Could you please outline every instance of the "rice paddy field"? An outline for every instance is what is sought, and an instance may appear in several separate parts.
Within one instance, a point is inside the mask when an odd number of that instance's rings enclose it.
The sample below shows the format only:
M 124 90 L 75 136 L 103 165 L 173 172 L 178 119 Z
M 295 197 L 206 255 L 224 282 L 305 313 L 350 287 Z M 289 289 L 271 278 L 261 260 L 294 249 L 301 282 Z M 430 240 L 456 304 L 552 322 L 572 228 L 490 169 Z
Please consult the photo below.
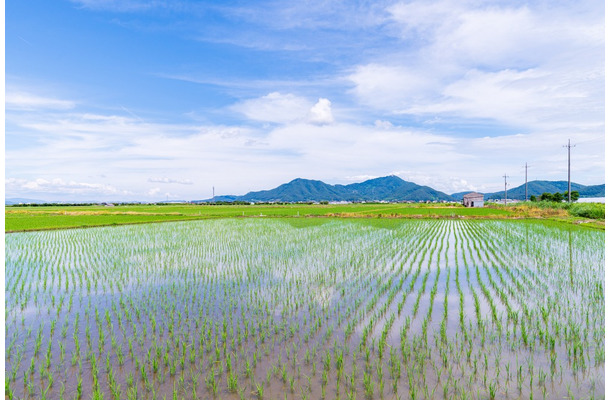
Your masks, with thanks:
M 5 394 L 7 399 L 380 399 L 558 399 L 604 398 L 604 353 L 604 233 L 570 225 L 523 221 L 400 219 L 246 219 L 239 218 L 17 233 L 5 235 Z
M 294 217 L 298 218 L 306 216 L 319 217 L 323 216 L 375 218 L 454 218 L 458 217 L 473 218 L 505 218 L 514 217 L 515 213 L 504 209 L 488 208 L 467 208 L 453 204 L 367 203 L 369 204 L 326 204 L 236 205 L 206 205 L 184 204 L 148 205 L 118 205 L 114 208 L 94 205 L 88 206 L 10 206 L 5 208 L 5 231 L 9 232 L 101 226 L 187 220 L 236 217 L 252 218 L 263 217 Z

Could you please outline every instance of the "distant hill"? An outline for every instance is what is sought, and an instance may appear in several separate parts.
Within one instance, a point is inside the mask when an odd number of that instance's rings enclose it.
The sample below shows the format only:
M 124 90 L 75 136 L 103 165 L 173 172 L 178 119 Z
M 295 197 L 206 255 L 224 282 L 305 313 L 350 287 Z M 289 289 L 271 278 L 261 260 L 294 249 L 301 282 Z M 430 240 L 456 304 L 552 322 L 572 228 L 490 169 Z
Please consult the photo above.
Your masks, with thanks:
M 318 180 L 310 180 L 297 178 L 288 183 L 279 186 L 273 189 L 253 192 L 250 192 L 243 196 L 239 196 L 237 200 L 256 202 L 288 202 L 311 201 L 339 201 L 344 200 L 345 191 L 343 187 L 337 187 L 338 185 L 330 185 Z
M 537 180 L 528 182 L 528 197 L 532 195 L 539 196 L 544 192 L 553 193 L 559 192 L 564 193 L 568 188 L 568 181 L 549 181 Z M 572 183 L 570 188 L 574 191 L 578 191 L 580 196 L 584 198 L 589 197 L 605 197 L 605 184 L 588 186 L 576 183 Z M 511 199 L 516 199 L 521 200 L 525 199 L 525 183 L 520 186 L 507 190 L 507 197 Z M 504 191 L 489 193 L 484 193 L 485 200 L 504 199 Z M 460 192 L 450 195 L 456 200 L 462 200 L 463 195 L 469 192 Z
M 215 196 L 214 201 L 280 202 L 335 201 L 348 201 L 352 202 L 371 201 L 453 201 L 449 195 L 426 186 L 418 185 L 414 183 L 405 181 L 395 175 L 367 180 L 363 182 L 346 185 L 331 185 L 318 180 L 311 180 L 298 178 L 270 190 L 250 192 L 242 196 Z M 212 202 L 211 198 L 199 202 Z
M 223 195 L 221 196 L 215 196 L 214 198 L 205 200 L 199 200 L 193 202 L 231 202 L 236 201 L 239 196 L 231 195 Z
M 582 197 L 586 198 L 593 197 L 605 197 L 605 184 L 600 184 L 602 185 L 595 185 L 585 186 L 581 189 L 578 189 L 581 198 Z M 573 187 L 572 190 L 576 190 Z

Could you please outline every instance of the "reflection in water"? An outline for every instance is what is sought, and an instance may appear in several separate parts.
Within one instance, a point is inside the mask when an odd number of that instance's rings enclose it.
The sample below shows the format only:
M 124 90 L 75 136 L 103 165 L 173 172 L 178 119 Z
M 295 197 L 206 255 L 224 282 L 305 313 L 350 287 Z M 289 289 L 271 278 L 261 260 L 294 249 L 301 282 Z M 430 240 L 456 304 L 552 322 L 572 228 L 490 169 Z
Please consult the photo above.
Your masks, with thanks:
M 11 372 L 5 390 L 8 398 L 61 398 L 63 390 L 72 398 L 255 398 L 457 398 L 598 398 L 603 396 L 604 344 L 605 336 L 603 290 L 604 268 L 603 233 L 568 229 L 569 252 L 565 252 L 566 227 L 549 227 L 535 222 L 465 221 L 357 221 L 302 219 L 295 221 L 242 219 L 176 223 L 7 235 L 5 257 L 6 370 Z

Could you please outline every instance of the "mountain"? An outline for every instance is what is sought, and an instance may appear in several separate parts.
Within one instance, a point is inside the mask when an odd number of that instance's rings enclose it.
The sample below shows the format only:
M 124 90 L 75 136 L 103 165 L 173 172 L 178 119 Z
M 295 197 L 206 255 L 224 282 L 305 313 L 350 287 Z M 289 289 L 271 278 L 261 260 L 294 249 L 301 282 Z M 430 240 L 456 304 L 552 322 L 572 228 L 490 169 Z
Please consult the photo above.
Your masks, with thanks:
M 232 202 L 236 201 L 239 196 L 231 195 L 223 195 L 221 196 L 216 196 L 212 199 L 205 200 L 199 201 L 194 201 L 197 202 Z
M 559 192 L 564 194 L 568 189 L 568 181 L 533 181 L 528 183 L 528 197 L 532 195 L 539 196 L 544 192 L 553 193 Z M 605 197 L 605 184 L 592 186 L 588 186 L 575 183 L 571 183 L 571 191 L 578 191 L 581 197 Z M 514 199 L 525 199 L 525 183 L 515 188 L 509 189 L 507 192 L 507 197 Z M 485 199 L 504 199 L 504 191 L 500 191 L 498 192 L 486 194 Z
M 568 190 L 568 181 L 549 181 L 537 180 L 528 182 L 528 197 L 532 195 L 540 196 L 543 192 L 554 193 L 558 192 L 563 193 Z M 571 183 L 571 190 L 579 192 L 580 197 L 605 197 L 605 184 L 588 186 L 576 183 Z M 510 199 L 516 199 L 521 200 L 525 199 L 525 183 L 520 186 L 507 190 L 507 197 Z M 485 200 L 494 199 L 503 199 L 505 195 L 503 191 L 489 193 L 484 193 Z M 464 194 L 469 192 L 461 192 L 452 194 L 453 199 L 461 201 Z
M 600 184 L 602 185 L 596 185 L 584 186 L 582 189 L 578 190 L 579 192 L 580 197 L 588 198 L 589 197 L 605 197 L 605 184 Z M 573 187 L 572 190 L 576 190 Z
M 218 196 L 213 200 L 220 201 L 220 199 L 233 199 L 233 201 L 266 202 L 347 201 L 353 202 L 368 201 L 453 201 L 449 195 L 426 186 L 421 186 L 411 182 L 407 182 L 396 176 L 388 176 L 368 180 L 363 182 L 345 185 L 331 185 L 318 180 L 311 180 L 298 178 L 270 190 L 250 192 L 242 196 Z M 207 199 L 199 202 L 209 202 L 213 199 Z
M 288 202 L 311 201 L 339 201 L 344 200 L 345 190 L 341 185 L 330 185 L 318 180 L 310 180 L 298 178 L 270 190 L 250 192 L 243 196 L 238 197 L 238 200 L 254 202 Z
M 454 201 L 458 201 L 460 202 L 463 200 L 463 196 L 466 194 L 473 192 L 471 191 L 462 191 L 464 192 L 459 192 L 451 194 L 451 196 Z
M 420 187 L 420 186 L 410 182 L 407 182 L 396 176 L 388 176 L 384 177 L 371 179 L 360 183 L 356 183 L 343 186 L 348 191 L 348 201 L 362 201 L 383 200 L 390 201 L 405 197 L 408 192 Z M 402 191 L 402 196 L 397 194 Z
M 364 182 L 343 186 L 353 194 L 359 196 L 362 200 L 367 201 L 381 200 L 386 201 L 453 201 L 449 195 L 426 186 L 418 185 L 414 183 L 405 181 L 396 176 L 387 176 L 368 180 Z

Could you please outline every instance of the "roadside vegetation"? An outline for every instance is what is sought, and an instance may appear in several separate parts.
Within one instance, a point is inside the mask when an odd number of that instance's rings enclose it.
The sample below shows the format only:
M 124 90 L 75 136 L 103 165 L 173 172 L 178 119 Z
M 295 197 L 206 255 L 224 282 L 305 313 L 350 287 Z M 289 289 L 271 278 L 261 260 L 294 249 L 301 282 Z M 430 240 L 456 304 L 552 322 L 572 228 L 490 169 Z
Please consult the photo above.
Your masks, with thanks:
M 605 203 L 572 203 L 552 201 L 537 201 L 535 202 L 524 202 L 511 204 L 504 206 L 503 204 L 491 203 L 486 204 L 486 207 L 505 210 L 511 213 L 514 217 L 521 218 L 548 218 L 562 220 L 569 222 L 581 223 L 587 222 L 596 227 L 604 229 L 605 225 Z M 592 221 L 583 221 L 583 219 L 588 220 Z

